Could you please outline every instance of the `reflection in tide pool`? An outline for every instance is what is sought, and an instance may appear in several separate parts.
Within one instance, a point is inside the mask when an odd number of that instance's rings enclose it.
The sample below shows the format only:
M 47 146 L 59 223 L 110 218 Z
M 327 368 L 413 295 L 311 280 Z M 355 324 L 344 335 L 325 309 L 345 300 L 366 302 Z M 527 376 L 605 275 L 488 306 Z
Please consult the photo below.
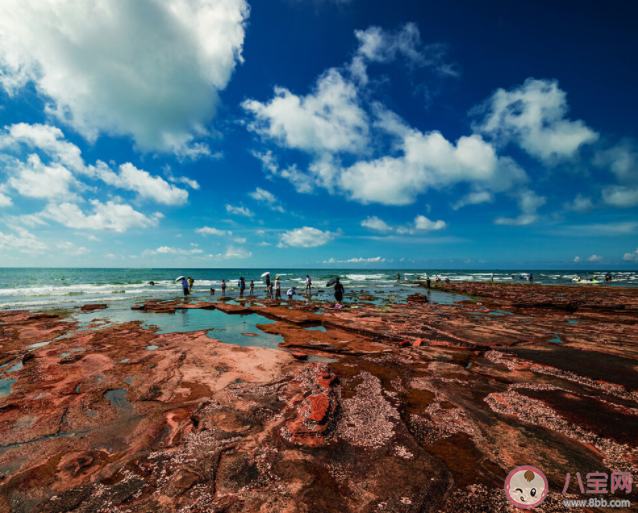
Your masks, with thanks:
M 80 322 L 80 327 L 85 327 L 95 319 L 107 319 L 107 325 L 102 324 L 96 329 L 102 329 L 106 326 L 133 321 L 141 321 L 145 327 L 154 326 L 158 328 L 158 334 L 205 330 L 209 337 L 228 343 L 244 346 L 252 346 L 276 348 L 278 343 L 283 342 L 283 337 L 264 333 L 255 326 L 259 324 L 270 324 L 275 322 L 257 314 L 240 315 L 236 314 L 227 314 L 219 310 L 188 309 L 178 310 L 173 314 L 157 313 L 150 313 L 128 308 L 119 308 L 113 305 L 109 309 L 74 315 L 74 319 Z M 246 336 L 241 333 L 248 333 L 258 336 Z

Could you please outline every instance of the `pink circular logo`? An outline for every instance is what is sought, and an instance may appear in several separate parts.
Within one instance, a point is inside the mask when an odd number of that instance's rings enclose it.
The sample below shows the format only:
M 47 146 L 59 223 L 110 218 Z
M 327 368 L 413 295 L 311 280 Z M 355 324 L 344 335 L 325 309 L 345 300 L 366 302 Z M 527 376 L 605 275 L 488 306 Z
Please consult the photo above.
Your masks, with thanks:
M 548 482 L 546 476 L 538 469 L 532 466 L 519 466 L 511 471 L 507 477 L 505 483 L 505 492 L 508 499 L 513 505 L 519 508 L 526 509 L 534 508 L 541 504 L 547 496 L 548 490 Z

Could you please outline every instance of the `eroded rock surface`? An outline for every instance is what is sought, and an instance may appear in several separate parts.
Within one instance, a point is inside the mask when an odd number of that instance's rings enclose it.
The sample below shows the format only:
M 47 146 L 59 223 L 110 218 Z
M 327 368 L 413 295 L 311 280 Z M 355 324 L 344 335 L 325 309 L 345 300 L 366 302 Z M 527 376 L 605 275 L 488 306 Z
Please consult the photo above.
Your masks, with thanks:
M 340 310 L 305 302 L 248 302 L 244 305 L 152 301 L 141 307 L 162 316 L 181 308 L 217 308 L 231 315 L 259 313 L 277 322 L 259 327 L 284 338 L 279 350 L 224 344 L 202 332 L 160 334 L 135 322 L 81 330 L 70 320 L 22 312 L 0 312 L 0 379 L 12 381 L 9 393 L 0 397 L 0 512 L 405 512 L 513 512 L 503 493 L 504 478 L 515 467 L 528 464 L 542 469 L 550 482 L 550 494 L 538 511 L 566 511 L 561 500 L 582 498 L 574 487 L 562 495 L 566 473 L 629 471 L 638 479 L 638 313 L 631 310 L 638 297 L 634 291 L 623 290 L 625 308 L 595 308 L 590 305 L 611 305 L 609 291 L 579 288 L 569 300 L 579 308 L 542 307 L 550 299 L 562 300 L 557 287 L 504 287 L 454 283 L 458 292 L 472 293 L 475 298 L 452 305 L 439 305 L 420 299 L 380 306 L 362 300 Z M 629 495 L 602 495 L 608 500 L 622 498 L 638 501 L 635 491 Z M 293 357 L 301 350 L 310 362 Z

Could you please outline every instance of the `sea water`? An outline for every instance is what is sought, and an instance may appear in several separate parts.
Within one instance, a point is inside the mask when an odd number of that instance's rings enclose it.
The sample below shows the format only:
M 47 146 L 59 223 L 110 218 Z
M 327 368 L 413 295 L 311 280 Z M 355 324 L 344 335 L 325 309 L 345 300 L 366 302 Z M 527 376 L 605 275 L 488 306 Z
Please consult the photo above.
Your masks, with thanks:
M 401 297 L 415 292 L 419 281 L 423 281 L 429 275 L 433 281 L 437 275 L 444 281 L 447 277 L 451 282 L 466 281 L 490 281 L 492 272 L 483 271 L 424 269 L 413 270 L 291 269 L 88 269 L 0 268 L 0 309 L 34 309 L 69 307 L 95 302 L 106 303 L 140 303 L 147 299 L 171 299 L 182 297 L 181 283 L 175 283 L 175 278 L 181 276 L 191 276 L 195 281 L 192 298 L 209 299 L 209 288 L 215 288 L 217 297 L 220 293 L 221 280 L 226 279 L 226 294 L 234 297 L 238 295 L 237 281 L 240 276 L 244 277 L 248 286 L 252 279 L 255 283 L 255 292 L 260 298 L 265 296 L 265 286 L 261 275 L 269 270 L 272 282 L 279 274 L 283 296 L 290 287 L 295 286 L 297 293 L 294 299 L 300 299 L 305 287 L 306 275 L 310 275 L 313 282 L 313 291 L 324 290 L 318 299 L 330 299 L 332 291 L 325 287 L 327 280 L 339 277 L 347 292 L 363 290 L 367 292 L 381 291 Z M 494 272 L 494 283 L 526 283 L 525 276 L 532 272 L 536 284 L 572 285 L 574 278 L 588 279 L 596 275 L 604 281 L 605 271 L 596 272 L 554 271 L 521 269 Z M 614 280 L 605 286 L 638 286 L 638 273 L 634 271 L 613 271 Z

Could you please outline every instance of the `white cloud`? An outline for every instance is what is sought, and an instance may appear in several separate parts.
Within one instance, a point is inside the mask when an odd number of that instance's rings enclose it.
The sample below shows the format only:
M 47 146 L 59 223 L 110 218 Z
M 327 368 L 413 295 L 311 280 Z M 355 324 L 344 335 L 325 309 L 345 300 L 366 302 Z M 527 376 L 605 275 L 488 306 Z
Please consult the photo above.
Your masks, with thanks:
M 443 229 L 447 227 L 447 223 L 441 220 L 437 220 L 436 222 L 430 220 L 422 215 L 416 217 L 414 221 L 416 230 L 423 230 L 427 231 L 434 230 L 439 230 Z
M 71 187 L 79 184 L 70 171 L 61 165 L 55 164 L 48 166 L 43 163 L 37 155 L 33 154 L 28 157 L 27 162 L 23 163 L 16 159 L 11 159 L 9 166 L 10 172 L 15 173 L 8 179 L 7 184 L 23 196 L 36 198 L 61 199 L 73 199 L 77 196 L 70 191 Z
M 574 259 L 574 263 L 579 263 L 581 259 L 579 258 L 581 257 L 577 256 Z
M 370 216 L 361 222 L 361 226 L 363 226 L 376 231 L 385 232 L 392 231 L 393 229 L 392 227 L 376 216 Z
M 233 242 L 239 243 L 241 244 L 246 243 L 247 239 L 243 237 L 237 237 L 233 239 L 235 241 Z
M 625 253 L 623 257 L 623 260 L 628 261 L 633 261 L 638 263 L 638 248 L 635 252 L 631 253 Z
M 76 247 L 73 243 L 69 242 L 61 242 L 57 244 L 57 248 L 64 250 L 66 254 L 73 255 L 82 255 L 90 252 L 90 250 L 85 247 Z
M 296 175 L 295 182 L 303 184 L 304 191 L 313 189 L 311 184 L 321 185 L 331 190 L 338 189 L 351 199 L 364 203 L 374 202 L 389 205 L 405 205 L 413 203 L 418 195 L 430 188 L 441 188 L 463 182 L 469 182 L 485 190 L 500 192 L 527 181 L 527 175 L 514 161 L 506 157 L 498 157 L 493 147 L 478 135 L 463 136 L 453 145 L 437 131 L 422 133 L 408 126 L 395 115 L 380 110 L 378 128 L 397 138 L 396 147 L 402 154 L 396 157 L 387 155 L 376 159 L 359 161 L 349 167 L 342 167 L 339 161 L 326 154 L 312 163 L 304 181 Z M 274 165 L 271 155 L 268 165 Z
M 531 224 L 537 221 L 539 217 L 537 213 L 537 210 L 546 203 L 546 198 L 539 196 L 533 191 L 526 189 L 520 191 L 516 194 L 517 202 L 522 213 L 516 218 L 511 218 L 499 217 L 493 223 L 501 225 L 521 226 Z
M 17 250 L 23 253 L 40 253 L 47 249 L 47 245 L 39 240 L 27 230 L 23 228 L 17 227 L 13 229 L 18 235 L 0 233 L 0 249 L 4 249 L 13 251 Z
M 154 250 L 145 250 L 142 254 L 142 256 L 158 255 L 195 255 L 203 253 L 202 249 L 197 249 L 186 250 L 179 248 L 174 248 L 166 246 L 162 246 Z
M 254 213 L 246 207 L 240 206 L 237 207 L 226 204 L 226 211 L 232 214 L 240 215 L 248 217 L 253 217 Z
M 44 125 L 19 123 L 6 128 L 5 132 L 0 132 L 0 147 L 7 151 L 19 151 L 22 144 L 28 148 L 43 151 L 52 161 L 46 166 L 37 154 L 29 154 L 25 162 L 18 158 L 4 156 L 6 166 L 13 175 L 7 183 L 24 196 L 43 198 L 61 198 L 70 199 L 76 196 L 69 191 L 72 186 L 80 189 L 86 187 L 77 180 L 73 173 L 101 180 L 111 186 L 136 192 L 140 198 L 153 200 L 159 203 L 171 205 L 181 205 L 188 200 L 188 192 L 168 183 L 162 177 L 157 177 L 128 163 L 119 166 L 119 174 L 114 172 L 105 162 L 97 161 L 96 165 L 86 166 L 78 147 L 64 139 L 62 131 L 55 127 Z M 190 183 L 198 188 L 198 183 L 182 177 Z
M 136 192 L 140 198 L 153 200 L 159 203 L 170 205 L 180 205 L 185 203 L 188 198 L 188 192 L 175 186 L 170 184 L 160 177 L 154 177 L 146 171 L 137 169 L 136 167 L 129 163 L 119 166 L 120 173 L 116 174 L 102 162 L 98 162 L 98 165 L 94 168 L 96 175 L 106 183 L 113 186 Z
M 12 199 L 8 196 L 0 192 L 0 207 L 7 207 L 12 205 L 13 204 Z
M 252 252 L 246 250 L 246 249 L 239 247 L 240 248 L 229 246 L 225 254 L 224 253 L 224 258 L 229 259 L 234 259 L 232 258 L 240 259 L 244 259 L 252 257 Z
M 418 234 L 426 231 L 441 230 L 447 228 L 447 223 L 442 220 L 433 221 L 422 215 L 415 216 L 414 223 L 409 223 L 405 225 L 395 226 L 388 225 L 386 222 L 375 216 L 369 217 L 361 223 L 361 225 L 373 230 L 386 233 L 389 232 L 394 232 L 402 235 L 407 234 Z
M 341 189 L 351 198 L 364 203 L 375 202 L 387 205 L 405 205 L 413 203 L 418 195 L 430 188 L 440 188 L 463 182 L 469 182 L 497 192 L 509 189 L 515 184 L 527 181 L 526 173 L 509 158 L 497 156 L 492 146 L 477 135 L 463 136 L 454 144 L 445 139 L 439 131 L 424 133 L 410 129 L 397 143 L 404 155 L 397 157 L 386 156 L 370 161 L 360 161 L 352 166 L 337 173 L 337 180 Z
M 279 168 L 276 157 L 273 154 L 270 150 L 264 153 L 252 151 L 252 155 L 261 161 L 263 170 L 271 177 L 277 176 L 285 179 L 292 183 L 298 193 L 309 193 L 313 191 L 314 187 L 314 180 L 308 175 L 297 169 L 296 165 L 289 166 L 288 168 L 282 169 Z
M 635 141 L 629 139 L 625 139 L 615 146 L 611 148 L 597 153 L 594 159 L 594 163 L 601 167 L 608 167 L 615 175 L 620 182 L 634 182 L 638 181 L 638 152 Z
M 331 259 L 321 262 L 325 264 L 330 263 L 328 264 L 335 263 L 376 263 L 385 262 L 387 259 L 379 257 L 365 258 L 353 258 L 346 260 L 336 260 L 333 258 L 329 258 Z
M 473 205 L 485 203 L 490 203 L 494 201 L 494 196 L 491 192 L 478 190 L 477 191 L 473 191 L 467 194 L 455 203 L 452 206 L 453 210 L 457 210 L 465 206 L 469 205 Z
M 38 216 L 54 220 L 68 227 L 78 229 L 109 230 L 122 233 L 131 228 L 137 227 L 142 228 L 156 226 L 163 214 L 156 213 L 149 217 L 133 209 L 130 205 L 109 201 L 102 203 L 97 200 L 90 200 L 94 214 L 84 214 L 77 205 L 70 203 L 55 204 L 51 203 Z
M 243 108 L 254 116 L 254 121 L 248 125 L 250 129 L 267 138 L 276 140 L 281 146 L 320 154 L 326 151 L 358 153 L 364 150 L 368 143 L 368 121 L 366 113 L 359 105 L 357 90 L 354 84 L 348 81 L 335 69 L 330 69 L 318 79 L 315 91 L 304 97 L 300 97 L 281 87 L 275 87 L 275 97 L 268 103 L 262 103 L 256 100 L 248 100 L 242 103 Z
M 566 118 L 568 108 L 565 92 L 561 90 L 556 80 L 537 80 L 529 78 L 522 85 L 508 91 L 498 88 L 482 106 L 474 110 L 474 114 L 486 114 L 473 126 L 478 132 L 492 136 L 502 143 L 514 141 L 530 154 L 546 162 L 550 162 L 556 159 L 573 157 L 581 146 L 596 141 L 600 135 L 587 127 L 582 120 L 572 121 Z
M 271 246 L 271 244 L 267 242 L 263 241 L 259 243 L 258 246 Z
M 367 70 L 367 63 L 389 63 L 402 56 L 410 67 L 421 67 L 430 66 L 438 75 L 458 76 L 458 72 L 452 64 L 446 63 L 444 59 L 446 51 L 445 45 L 437 44 L 422 46 L 419 29 L 415 23 L 408 23 L 392 33 L 377 26 L 371 26 L 365 30 L 355 30 L 355 36 L 360 44 L 349 66 L 350 73 L 363 84 L 368 83 Z
M 587 259 L 590 262 L 601 262 L 603 259 L 603 257 L 594 254 Z
M 564 203 L 564 209 L 570 210 L 578 212 L 587 212 L 591 211 L 594 207 L 592 200 L 588 197 L 584 197 L 582 194 L 578 194 L 573 201 Z
M 284 213 L 285 211 L 281 205 L 279 204 L 279 200 L 270 192 L 261 188 L 257 187 L 254 192 L 249 193 L 249 197 L 250 196 L 257 201 L 267 204 L 272 210 L 277 211 Z
M 638 205 L 638 186 L 631 186 L 615 185 L 603 188 L 602 193 L 603 201 L 610 206 L 625 208 L 633 207 Z
M 92 140 L 102 133 L 132 136 L 142 148 L 175 151 L 185 156 L 195 157 L 210 152 L 203 144 L 192 144 L 193 137 L 205 134 L 203 126 L 214 114 L 218 101 L 218 92 L 226 87 L 237 61 L 241 61 L 241 53 L 244 37 L 244 23 L 250 12 L 245 0 L 190 0 L 86 2 L 82 0 L 61 0 L 44 3 L 38 0 L 3 0 L 0 4 L 0 84 L 10 94 L 15 94 L 30 82 L 45 99 L 48 112 Z
M 306 248 L 322 246 L 329 242 L 333 237 L 335 235 L 328 231 L 322 231 L 318 229 L 310 227 L 304 227 L 284 232 L 281 236 L 281 245 L 286 245 L 296 247 L 302 247 Z
M 232 231 L 227 231 L 205 226 L 206 227 L 199 228 L 195 230 L 195 232 L 203 235 L 230 236 L 232 235 Z

